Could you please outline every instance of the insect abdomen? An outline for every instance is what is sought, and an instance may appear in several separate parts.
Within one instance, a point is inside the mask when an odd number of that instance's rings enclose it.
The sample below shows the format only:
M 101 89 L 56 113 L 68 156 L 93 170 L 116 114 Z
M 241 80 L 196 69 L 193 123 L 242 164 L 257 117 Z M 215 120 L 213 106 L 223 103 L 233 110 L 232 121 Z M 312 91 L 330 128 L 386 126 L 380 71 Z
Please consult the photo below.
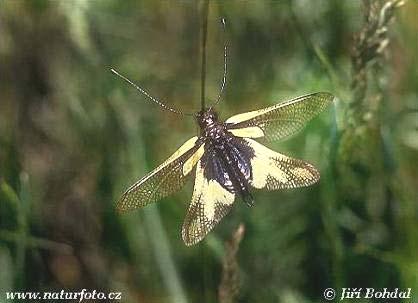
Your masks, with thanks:
M 223 147 L 220 151 L 220 156 L 225 163 L 233 186 L 233 191 L 239 193 L 244 201 L 247 205 L 252 206 L 254 202 L 254 200 L 249 190 L 249 182 L 252 177 L 252 171 L 250 163 L 250 157 L 251 155 L 247 152 L 245 152 L 244 146 L 238 143 L 236 138 L 232 138 L 224 143 Z

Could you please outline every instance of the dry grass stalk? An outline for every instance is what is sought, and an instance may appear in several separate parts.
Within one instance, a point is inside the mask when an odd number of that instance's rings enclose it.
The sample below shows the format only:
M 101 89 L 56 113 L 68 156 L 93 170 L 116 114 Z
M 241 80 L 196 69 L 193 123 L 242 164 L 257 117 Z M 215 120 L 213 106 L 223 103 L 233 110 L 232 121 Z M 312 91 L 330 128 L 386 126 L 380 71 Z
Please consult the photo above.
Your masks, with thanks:
M 244 235 L 245 229 L 244 224 L 241 223 L 233 234 L 231 239 L 226 244 L 226 252 L 225 257 L 223 263 L 223 268 L 221 282 L 218 291 L 219 303 L 231 303 L 235 301 L 239 294 L 240 287 L 239 272 L 239 265 L 237 259 L 237 255 L 240 243 Z

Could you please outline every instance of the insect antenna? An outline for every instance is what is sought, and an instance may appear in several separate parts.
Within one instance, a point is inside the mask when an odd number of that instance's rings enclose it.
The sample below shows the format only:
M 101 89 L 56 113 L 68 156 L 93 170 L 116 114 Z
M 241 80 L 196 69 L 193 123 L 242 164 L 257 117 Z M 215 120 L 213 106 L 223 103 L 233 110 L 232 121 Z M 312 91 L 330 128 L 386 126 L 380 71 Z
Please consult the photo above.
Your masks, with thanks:
M 213 104 L 213 106 L 217 105 L 219 103 L 225 87 L 226 87 L 227 67 L 227 48 L 226 29 L 226 23 L 225 18 L 222 18 L 221 21 L 223 30 L 224 38 L 224 71 L 222 80 L 221 85 L 220 91 L 216 100 Z
M 152 96 L 146 91 L 130 80 L 126 77 L 121 74 L 117 71 L 115 69 L 111 68 L 111 72 L 118 76 L 131 85 L 137 90 L 147 97 L 150 100 L 162 107 L 164 109 L 177 114 L 182 115 L 188 116 L 192 116 L 195 114 L 187 113 L 183 113 L 183 112 L 179 110 L 169 106 Z

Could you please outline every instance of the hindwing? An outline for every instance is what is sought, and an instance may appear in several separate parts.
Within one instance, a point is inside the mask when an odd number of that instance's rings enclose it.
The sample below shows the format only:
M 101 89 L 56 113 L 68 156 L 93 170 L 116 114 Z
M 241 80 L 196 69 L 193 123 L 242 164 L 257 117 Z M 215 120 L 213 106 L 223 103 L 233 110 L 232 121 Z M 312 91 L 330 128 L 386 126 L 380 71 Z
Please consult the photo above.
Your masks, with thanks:
M 196 175 L 192 199 L 182 229 L 182 237 L 186 245 L 192 245 L 197 243 L 203 239 L 224 216 L 228 213 L 232 206 L 235 198 L 235 193 L 230 192 L 218 182 L 217 178 L 210 178 L 212 172 L 223 175 L 223 177 L 229 179 L 228 173 L 219 165 L 218 157 L 208 154 L 206 161 L 200 160 L 196 167 Z
M 253 149 L 254 155 L 251 161 L 253 176 L 250 185 L 255 188 L 259 189 L 264 188 L 268 190 L 273 190 L 287 188 L 294 188 L 308 186 L 314 184 L 320 179 L 320 175 L 316 168 L 306 161 L 292 158 L 274 151 L 251 139 L 244 139 L 248 144 L 249 147 Z

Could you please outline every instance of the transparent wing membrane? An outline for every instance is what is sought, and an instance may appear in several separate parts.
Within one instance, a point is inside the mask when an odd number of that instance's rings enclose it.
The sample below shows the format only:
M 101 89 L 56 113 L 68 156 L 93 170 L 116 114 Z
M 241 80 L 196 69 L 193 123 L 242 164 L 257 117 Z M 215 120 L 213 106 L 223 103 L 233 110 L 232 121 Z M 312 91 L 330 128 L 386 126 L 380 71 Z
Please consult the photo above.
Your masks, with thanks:
M 306 123 L 327 107 L 333 101 L 334 95 L 327 93 L 321 92 L 303 96 L 263 109 L 240 114 L 230 117 L 226 122 L 230 131 L 237 136 L 255 138 L 264 137 L 268 140 L 277 140 L 284 139 L 296 133 L 302 129 Z
M 200 145 L 196 145 L 197 137 L 193 137 L 185 143 L 169 158 L 165 162 L 131 186 L 121 197 L 117 204 L 117 209 L 120 211 L 125 211 L 135 209 L 157 201 L 179 190 L 185 184 L 187 176 L 199 159 L 197 155 Z

